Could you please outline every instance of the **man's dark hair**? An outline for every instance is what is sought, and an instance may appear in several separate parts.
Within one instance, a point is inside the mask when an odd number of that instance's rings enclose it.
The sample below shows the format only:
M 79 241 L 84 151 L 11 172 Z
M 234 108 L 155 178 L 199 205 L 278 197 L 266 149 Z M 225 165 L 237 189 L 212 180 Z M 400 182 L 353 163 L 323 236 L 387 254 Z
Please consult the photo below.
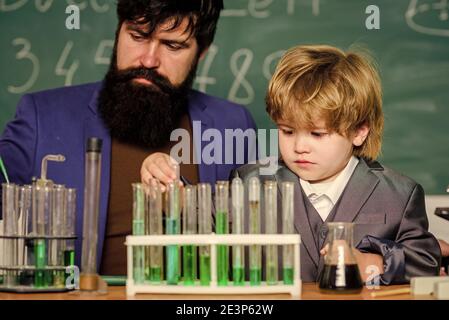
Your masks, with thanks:
M 199 53 L 202 53 L 212 42 L 214 38 L 218 19 L 223 8 L 223 0 L 118 0 L 117 11 L 119 22 L 117 35 L 124 21 L 135 23 L 141 25 L 149 25 L 148 35 L 152 34 L 159 25 L 169 20 L 173 23 L 170 29 L 173 30 L 180 26 L 185 17 L 188 19 L 188 26 L 186 31 L 196 38 L 199 49 Z

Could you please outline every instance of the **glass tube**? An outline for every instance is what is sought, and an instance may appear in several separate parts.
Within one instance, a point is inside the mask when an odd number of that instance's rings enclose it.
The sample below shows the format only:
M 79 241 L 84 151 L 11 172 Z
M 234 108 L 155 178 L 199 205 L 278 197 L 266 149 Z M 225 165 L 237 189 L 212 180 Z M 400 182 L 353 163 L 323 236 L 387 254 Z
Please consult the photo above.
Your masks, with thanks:
M 132 231 L 133 235 L 144 235 L 144 231 L 145 201 L 145 195 L 143 185 L 139 183 L 132 184 L 133 192 L 133 224 Z M 133 278 L 136 284 L 142 284 L 145 279 L 144 270 L 145 272 L 145 267 L 144 246 L 134 246 L 133 249 Z
M 85 160 L 85 175 L 84 198 L 83 227 L 82 257 L 81 262 L 81 281 L 80 286 L 81 290 L 94 291 L 98 289 L 97 260 L 98 229 L 99 209 L 99 200 L 101 169 L 101 156 L 102 140 L 95 138 L 89 138 L 87 144 L 87 150 Z
M 186 185 L 184 192 L 184 202 L 183 225 L 183 234 L 197 234 L 197 220 L 196 191 L 196 187 L 191 185 Z M 197 277 L 197 256 L 196 252 L 197 248 L 193 245 L 185 245 L 183 248 L 183 262 L 184 284 L 187 285 L 194 285 Z
M 147 233 L 151 235 L 159 235 L 163 234 L 162 211 L 162 199 L 160 186 L 157 180 L 152 180 L 147 190 L 146 198 L 147 206 L 147 213 L 146 224 L 148 227 Z M 149 280 L 154 283 L 159 283 L 162 281 L 163 253 L 163 246 L 151 246 L 146 249 L 146 266 L 149 266 L 146 277 Z
M 167 207 L 168 212 L 166 220 L 166 234 L 173 235 L 180 234 L 180 207 L 181 191 L 179 185 L 177 181 L 168 184 L 167 204 L 166 209 Z M 170 245 L 166 247 L 166 269 L 167 277 L 166 275 L 167 284 L 177 285 L 179 280 L 180 274 L 180 269 L 179 265 L 180 261 L 180 251 L 178 245 Z
M 277 183 L 274 181 L 266 181 L 264 186 L 265 196 L 265 234 L 277 234 Z M 278 278 L 278 264 L 277 245 L 266 245 L 266 280 L 268 285 L 272 285 L 277 284 Z
M 256 177 L 252 177 L 249 181 L 248 192 L 249 190 L 249 208 L 250 212 L 249 217 L 249 234 L 261 234 L 261 227 L 260 204 L 260 180 Z M 261 284 L 262 255 L 262 249 L 260 245 L 250 245 L 250 285 L 256 286 Z
M 30 235 L 31 230 L 30 225 L 32 220 L 31 215 L 31 198 L 32 190 L 30 185 L 25 185 L 27 186 L 18 187 L 19 217 L 18 234 L 24 237 Z M 27 248 L 28 241 L 21 237 L 18 241 L 18 260 L 19 258 L 18 266 L 28 266 L 28 252 Z M 27 271 L 25 270 L 21 270 L 19 276 L 19 283 L 25 285 L 29 284 L 28 278 L 29 280 L 34 274 L 31 270 Z
M 2 186 L 2 201 L 3 223 L 3 234 L 6 236 L 17 236 L 18 212 L 18 199 L 17 186 L 10 183 L 4 183 Z M 11 267 L 17 266 L 18 262 L 17 251 L 17 239 L 4 239 L 3 260 L 4 265 Z M 17 285 L 17 273 L 12 270 L 8 270 L 5 275 L 4 284 L 7 287 L 13 287 Z
M 239 178 L 233 178 L 231 187 L 232 191 L 232 234 L 244 234 L 244 217 L 243 213 L 244 205 L 244 188 L 242 180 Z M 244 285 L 245 279 L 244 246 L 242 245 L 235 245 L 232 247 L 233 261 L 232 259 L 233 269 L 233 285 Z
M 216 234 L 228 234 L 228 212 L 229 190 L 229 185 L 228 181 L 218 181 L 216 184 L 216 214 L 215 218 L 216 228 Z M 224 245 L 217 245 L 217 278 L 219 286 L 226 286 L 228 283 L 229 259 L 229 253 L 228 246 Z
M 46 288 L 51 282 L 49 278 L 50 274 L 45 271 L 48 263 L 47 243 L 44 237 L 49 235 L 48 228 L 48 223 L 51 207 L 51 200 L 52 190 L 48 187 L 43 185 L 35 184 L 33 187 L 33 194 L 32 198 L 33 203 L 32 207 L 33 213 L 33 234 L 37 237 L 43 237 L 35 239 L 34 250 L 34 255 L 36 271 L 34 284 L 36 288 Z
M 211 185 L 207 183 L 200 183 L 197 188 L 198 194 L 198 204 L 199 234 L 212 234 L 211 214 L 212 216 L 211 205 Z M 200 246 L 199 250 L 200 254 L 200 284 L 205 286 L 209 285 L 211 280 L 210 259 L 210 246 Z
M 283 234 L 294 234 L 294 182 L 283 182 L 282 185 L 282 231 Z M 283 248 L 283 282 L 288 285 L 293 284 L 294 268 L 294 258 L 293 254 L 294 250 L 294 245 L 284 245 Z
M 66 188 L 62 185 L 53 185 L 53 189 L 52 206 L 50 224 L 50 232 L 52 237 L 62 237 L 64 234 L 63 224 L 66 207 Z M 60 239 L 49 239 L 49 266 L 60 267 L 63 265 L 63 241 Z M 64 270 L 54 270 L 51 272 L 53 280 L 53 285 L 59 288 L 63 288 L 65 284 L 64 277 L 65 279 L 65 274 Z
M 66 211 L 64 225 L 65 225 L 64 232 L 65 237 L 74 237 L 76 232 L 75 230 L 76 220 L 76 189 L 68 188 L 66 191 Z M 75 239 L 69 239 L 65 241 L 64 256 L 64 266 L 72 268 L 71 272 L 74 272 L 75 260 Z M 65 273 L 65 282 L 70 275 L 69 273 Z

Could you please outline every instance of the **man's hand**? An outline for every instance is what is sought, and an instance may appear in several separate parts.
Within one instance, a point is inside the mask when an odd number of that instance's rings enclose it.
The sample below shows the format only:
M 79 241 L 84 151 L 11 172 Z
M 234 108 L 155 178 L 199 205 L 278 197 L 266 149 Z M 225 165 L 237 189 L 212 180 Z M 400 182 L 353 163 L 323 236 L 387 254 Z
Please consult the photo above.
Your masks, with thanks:
M 373 277 L 384 273 L 383 263 L 383 259 L 382 255 L 369 253 L 363 253 L 355 249 L 353 251 L 357 264 L 359 268 L 361 277 L 363 282 L 373 278 Z M 328 254 L 329 246 L 328 244 L 322 248 L 320 252 L 321 255 L 324 256 Z M 373 266 L 378 269 L 378 273 L 373 273 L 373 269 L 369 268 Z
M 152 154 L 146 158 L 142 164 L 141 171 L 141 179 L 142 183 L 149 185 L 151 180 L 155 179 L 161 183 L 161 191 L 165 192 L 167 184 L 174 181 L 177 177 L 177 174 L 172 164 L 176 164 L 176 161 L 168 155 L 163 153 L 158 152 Z

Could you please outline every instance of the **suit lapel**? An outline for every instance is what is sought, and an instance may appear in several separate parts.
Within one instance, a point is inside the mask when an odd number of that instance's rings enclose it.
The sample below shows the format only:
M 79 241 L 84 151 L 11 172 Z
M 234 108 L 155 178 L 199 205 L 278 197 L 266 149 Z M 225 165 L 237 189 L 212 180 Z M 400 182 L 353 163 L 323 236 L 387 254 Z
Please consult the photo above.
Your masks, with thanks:
M 333 221 L 340 222 L 350 222 L 354 221 L 360 210 L 372 193 L 379 182 L 377 176 L 373 174 L 363 158 L 361 158 L 342 195 L 341 201 L 334 218 Z
M 202 182 L 207 182 L 213 185 L 215 184 L 217 172 L 214 164 L 209 165 L 202 162 L 202 151 L 209 142 L 205 141 L 202 141 L 203 132 L 214 126 L 213 119 L 208 113 L 207 107 L 199 98 L 199 96 L 192 92 L 189 101 L 189 106 L 188 106 L 190 118 L 192 122 L 193 139 L 194 149 L 194 157 L 195 163 L 198 163 L 199 180 Z
M 318 266 L 319 258 L 319 251 L 316 245 L 311 228 L 309 223 L 302 193 L 298 177 L 283 165 L 281 165 L 275 176 L 278 182 L 279 188 L 283 181 L 289 181 L 294 182 L 295 186 L 294 187 L 294 222 L 296 231 L 300 234 L 302 242 L 312 260 L 316 266 Z

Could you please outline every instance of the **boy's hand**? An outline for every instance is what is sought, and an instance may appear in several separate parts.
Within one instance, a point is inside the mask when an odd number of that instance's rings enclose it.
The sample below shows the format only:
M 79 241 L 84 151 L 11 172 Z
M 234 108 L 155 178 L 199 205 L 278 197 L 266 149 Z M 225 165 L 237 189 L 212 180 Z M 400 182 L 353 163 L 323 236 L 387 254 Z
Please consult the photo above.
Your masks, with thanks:
M 373 276 L 378 274 L 373 274 L 372 270 L 368 269 L 368 267 L 375 266 L 379 271 L 379 275 L 384 273 L 383 264 L 383 259 L 382 255 L 369 253 L 363 253 L 356 249 L 354 249 L 353 252 L 356 259 L 357 264 L 359 268 L 360 274 L 363 282 L 365 282 L 371 278 L 371 280 Z M 328 254 L 329 246 L 327 243 L 320 251 L 320 255 L 324 256 Z
M 449 257 L 449 243 L 441 239 L 438 239 L 439 244 L 441 249 L 442 255 L 444 257 Z
M 152 179 L 158 180 L 161 184 L 161 191 L 165 192 L 167 184 L 173 181 L 177 178 L 176 174 L 177 174 L 172 164 L 176 164 L 176 161 L 168 155 L 160 152 L 156 152 L 147 157 L 142 164 L 141 171 L 141 179 L 142 183 L 149 185 Z M 182 183 L 179 184 L 182 185 Z

